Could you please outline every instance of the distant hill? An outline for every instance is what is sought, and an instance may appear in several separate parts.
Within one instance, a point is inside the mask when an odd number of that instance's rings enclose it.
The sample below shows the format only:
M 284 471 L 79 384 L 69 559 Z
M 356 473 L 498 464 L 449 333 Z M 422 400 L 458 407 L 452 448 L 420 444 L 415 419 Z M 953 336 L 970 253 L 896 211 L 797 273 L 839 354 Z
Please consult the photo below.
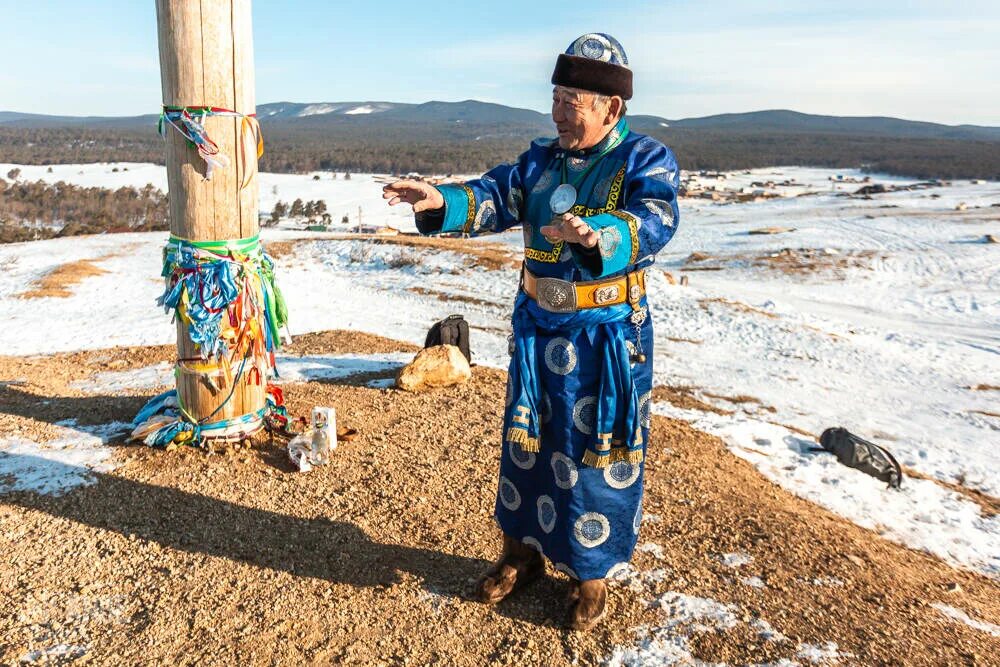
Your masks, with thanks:
M 1000 127 L 990 127 L 970 125 L 952 126 L 928 122 L 904 120 L 890 117 L 846 117 L 815 115 L 786 110 L 770 110 L 744 113 L 717 115 L 673 121 L 669 124 L 674 127 L 697 129 L 760 131 L 778 131 L 887 136 L 909 138 L 926 138 L 1000 141 Z
M 463 173 L 481 171 L 498 162 L 513 159 L 531 138 L 555 134 L 548 113 L 473 100 L 408 104 L 379 101 L 301 103 L 288 101 L 262 104 L 257 109 L 268 142 L 262 168 L 274 171 L 338 170 L 394 172 Z M 965 125 L 954 126 L 884 117 L 843 117 L 806 114 L 788 110 L 769 110 L 673 120 L 651 115 L 629 115 L 634 130 L 657 137 L 675 149 L 683 167 L 697 169 L 734 169 L 793 164 L 842 168 L 854 167 L 926 178 L 1000 178 L 1000 127 Z M 146 160 L 162 163 L 164 153 L 154 131 L 157 116 L 107 117 L 52 116 L 0 111 L 0 160 L 21 163 L 87 162 L 109 160 Z
M 420 104 L 409 104 L 377 101 L 316 103 L 277 102 L 258 105 L 257 116 L 268 124 L 281 124 L 318 126 L 329 125 L 380 126 L 415 123 L 430 125 L 460 123 L 483 126 L 519 127 L 526 131 L 553 131 L 548 113 L 471 100 L 458 102 L 433 101 Z M 789 110 L 767 110 L 673 120 L 651 115 L 630 115 L 631 124 L 639 131 L 659 131 L 669 128 L 758 132 L 767 131 L 845 134 L 891 137 L 995 141 L 1000 140 L 1000 127 L 965 125 L 954 126 L 886 117 L 847 117 L 806 114 Z M 131 127 L 155 121 L 156 115 L 121 117 L 72 117 L 0 111 L 0 125 L 7 127 L 53 128 L 70 126 L 95 128 L 112 126 Z

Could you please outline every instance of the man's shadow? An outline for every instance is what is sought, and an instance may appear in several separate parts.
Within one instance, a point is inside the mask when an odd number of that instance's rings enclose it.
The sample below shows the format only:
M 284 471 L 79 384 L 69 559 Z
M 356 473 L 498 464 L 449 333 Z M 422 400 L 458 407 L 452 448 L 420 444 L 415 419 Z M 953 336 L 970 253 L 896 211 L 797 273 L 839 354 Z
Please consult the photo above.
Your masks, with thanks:
M 135 396 L 94 395 L 81 397 L 63 396 L 45 396 L 26 391 L 13 384 L 0 383 L 0 413 L 56 424 L 63 422 L 72 421 L 81 426 L 97 426 L 116 421 L 129 422 L 151 397 Z
M 220 557 L 260 567 L 357 587 L 387 587 L 399 582 L 402 571 L 416 577 L 424 589 L 442 596 L 470 600 L 473 583 L 489 565 L 487 561 L 430 549 L 378 542 L 351 523 L 320 518 L 303 518 L 251 507 L 167 487 L 157 486 L 88 470 L 38 456 L 0 452 L 0 502 L 50 514 L 88 526 L 146 540 L 189 553 Z M 556 581 L 540 582 L 530 594 L 506 601 L 497 608 L 497 613 L 538 625 L 556 625 L 561 607 Z M 30 470 L 50 476 L 91 474 L 99 483 L 75 489 L 61 496 L 48 496 L 29 491 L 2 491 L 17 480 L 9 471 Z M 550 602 L 539 604 L 540 598 Z

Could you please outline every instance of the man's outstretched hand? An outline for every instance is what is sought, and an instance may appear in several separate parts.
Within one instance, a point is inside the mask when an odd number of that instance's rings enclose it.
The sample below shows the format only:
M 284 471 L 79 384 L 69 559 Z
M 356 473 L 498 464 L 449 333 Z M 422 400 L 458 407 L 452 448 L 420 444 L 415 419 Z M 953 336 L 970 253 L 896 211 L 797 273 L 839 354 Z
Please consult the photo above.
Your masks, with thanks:
M 540 233 L 552 242 L 561 240 L 571 243 L 577 243 L 586 248 L 594 248 L 598 242 L 598 234 L 581 218 L 570 213 L 565 213 L 557 224 L 551 224 L 540 228 Z
M 436 188 L 424 182 L 411 180 L 401 180 L 385 186 L 383 190 L 383 199 L 388 200 L 390 207 L 402 203 L 412 204 L 414 213 L 442 208 L 445 204 L 443 197 Z

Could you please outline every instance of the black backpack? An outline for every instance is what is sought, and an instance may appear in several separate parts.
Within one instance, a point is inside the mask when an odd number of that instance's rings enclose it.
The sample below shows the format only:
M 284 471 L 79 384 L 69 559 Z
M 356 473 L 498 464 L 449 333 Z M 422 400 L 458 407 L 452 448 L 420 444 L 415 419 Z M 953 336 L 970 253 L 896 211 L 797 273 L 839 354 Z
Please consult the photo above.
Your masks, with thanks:
M 900 464 L 887 449 L 863 439 L 842 427 L 828 428 L 821 434 L 820 441 L 821 447 L 812 450 L 833 453 L 842 464 L 862 471 L 886 483 L 892 488 L 899 488 L 903 477 Z
M 462 315 L 456 313 L 434 324 L 428 332 L 425 342 L 425 348 L 440 345 L 449 344 L 457 347 L 471 364 L 471 354 L 469 340 L 469 326 Z

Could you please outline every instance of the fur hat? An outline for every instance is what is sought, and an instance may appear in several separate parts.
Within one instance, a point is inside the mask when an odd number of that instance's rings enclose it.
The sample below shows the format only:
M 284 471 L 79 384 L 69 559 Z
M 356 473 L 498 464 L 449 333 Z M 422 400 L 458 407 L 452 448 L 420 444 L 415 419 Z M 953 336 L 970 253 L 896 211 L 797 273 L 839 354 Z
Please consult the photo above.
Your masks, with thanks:
M 559 55 L 551 80 L 553 84 L 611 96 L 619 96 L 626 100 L 632 98 L 632 72 L 628 65 L 628 59 L 622 46 L 615 38 L 603 33 L 588 33 L 575 40 L 564 53 Z

